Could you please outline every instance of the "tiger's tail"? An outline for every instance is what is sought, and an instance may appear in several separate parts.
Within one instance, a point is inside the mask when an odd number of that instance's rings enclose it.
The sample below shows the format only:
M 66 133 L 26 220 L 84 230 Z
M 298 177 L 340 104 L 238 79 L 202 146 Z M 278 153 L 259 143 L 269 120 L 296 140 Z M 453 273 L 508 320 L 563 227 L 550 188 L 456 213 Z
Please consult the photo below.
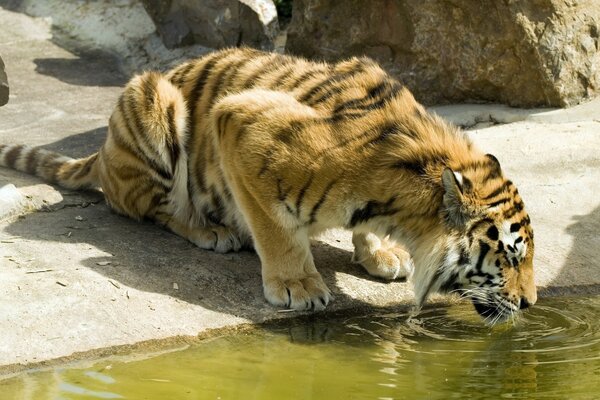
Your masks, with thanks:
M 23 145 L 5 144 L 0 144 L 0 166 L 8 167 L 37 176 L 51 183 L 55 183 L 65 188 L 72 189 L 90 189 L 100 187 L 97 161 L 98 159 L 98 152 L 87 157 L 79 159 L 75 159 L 50 151 L 37 147 L 32 147 Z

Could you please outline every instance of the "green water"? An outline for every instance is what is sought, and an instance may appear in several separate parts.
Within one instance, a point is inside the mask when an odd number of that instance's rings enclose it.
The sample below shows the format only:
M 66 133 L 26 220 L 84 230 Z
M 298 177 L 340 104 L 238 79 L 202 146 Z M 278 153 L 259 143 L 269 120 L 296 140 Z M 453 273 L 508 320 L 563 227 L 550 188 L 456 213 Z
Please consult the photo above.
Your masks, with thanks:
M 290 325 L 286 327 L 260 329 L 250 333 L 228 335 L 204 341 L 185 350 L 167 353 L 135 361 L 103 360 L 86 368 L 74 366 L 27 373 L 0 381 L 0 399 L 336 399 L 600 399 L 600 297 L 587 298 L 543 299 L 512 325 L 490 328 L 483 326 L 468 304 L 427 310 L 412 318 L 405 314 L 390 313 Z

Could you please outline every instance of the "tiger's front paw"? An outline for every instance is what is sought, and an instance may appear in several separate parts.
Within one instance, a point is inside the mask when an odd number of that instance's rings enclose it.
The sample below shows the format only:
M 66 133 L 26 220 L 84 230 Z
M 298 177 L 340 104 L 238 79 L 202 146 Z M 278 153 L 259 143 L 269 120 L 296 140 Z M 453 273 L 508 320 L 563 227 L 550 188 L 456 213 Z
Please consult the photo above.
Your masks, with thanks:
M 358 259 L 356 252 L 353 256 L 353 261 L 362 265 L 370 275 L 389 280 L 401 279 L 410 277 L 414 269 L 414 265 L 410 254 L 400 247 L 391 246 L 387 249 L 381 248 Z
M 319 273 L 312 274 L 300 279 L 292 279 L 270 278 L 263 280 L 264 292 L 266 298 L 272 305 L 302 311 L 306 311 L 310 310 L 317 311 L 323 310 L 333 298 L 329 290 L 323 281 Z

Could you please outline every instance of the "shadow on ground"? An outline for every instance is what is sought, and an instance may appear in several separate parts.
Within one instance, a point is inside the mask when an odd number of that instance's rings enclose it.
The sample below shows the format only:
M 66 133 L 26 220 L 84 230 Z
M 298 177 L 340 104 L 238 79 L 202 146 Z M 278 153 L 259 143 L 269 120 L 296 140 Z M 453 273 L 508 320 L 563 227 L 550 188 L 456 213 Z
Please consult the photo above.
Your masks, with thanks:
M 585 285 L 564 286 L 570 282 L 581 281 L 582 276 L 586 276 L 595 277 L 589 281 L 596 281 L 595 278 L 600 270 L 600 204 L 590 213 L 586 215 L 581 215 L 573 217 L 573 222 L 565 228 L 566 232 L 573 237 L 573 244 L 564 264 L 559 273 L 548 286 L 550 286 L 540 292 L 544 295 L 579 294 L 592 294 L 596 295 L 600 293 L 600 286 L 595 284 Z
M 108 127 L 104 126 L 74 135 L 69 136 L 49 144 L 42 146 L 42 148 L 63 154 L 73 157 L 80 158 L 85 157 L 97 151 L 101 146 L 103 144 L 107 134 Z
M 80 58 L 40 58 L 33 60 L 36 66 L 35 71 L 40 74 L 53 77 L 71 85 L 86 86 L 99 86 L 103 87 L 108 86 L 114 87 L 123 85 L 127 82 L 117 67 L 117 63 L 105 54 L 90 52 L 84 54 L 80 54 Z

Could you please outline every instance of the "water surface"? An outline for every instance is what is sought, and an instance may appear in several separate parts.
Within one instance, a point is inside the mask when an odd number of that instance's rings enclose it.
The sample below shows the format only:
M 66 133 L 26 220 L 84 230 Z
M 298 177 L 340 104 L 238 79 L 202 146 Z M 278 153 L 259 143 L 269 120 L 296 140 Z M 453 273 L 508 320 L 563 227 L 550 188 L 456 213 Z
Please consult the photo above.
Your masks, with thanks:
M 0 399 L 410 399 L 600 399 L 600 297 L 582 298 L 543 299 L 514 323 L 492 328 L 484 326 L 468 304 L 426 310 L 416 317 L 397 313 L 387 313 L 307 323 L 293 323 L 285 327 L 270 328 L 223 336 L 204 341 L 187 349 L 136 361 L 102 360 L 88 368 L 74 366 L 43 371 L 33 371 L 0 381 Z

